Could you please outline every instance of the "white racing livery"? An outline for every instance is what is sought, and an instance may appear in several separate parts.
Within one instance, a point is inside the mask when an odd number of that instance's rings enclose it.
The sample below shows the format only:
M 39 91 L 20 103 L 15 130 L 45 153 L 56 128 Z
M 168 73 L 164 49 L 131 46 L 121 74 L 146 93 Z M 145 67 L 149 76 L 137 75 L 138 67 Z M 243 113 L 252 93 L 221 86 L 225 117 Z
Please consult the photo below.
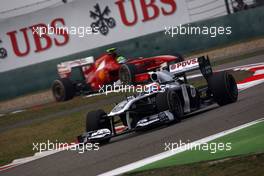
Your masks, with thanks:
M 63 62 L 57 65 L 57 70 L 59 75 L 63 78 L 63 77 L 67 77 L 67 74 L 70 74 L 72 70 L 72 68 L 81 67 L 87 66 L 93 64 L 94 62 L 94 57 L 92 56 L 72 61 L 69 61 Z
M 221 72 L 213 73 L 209 59 L 205 57 L 200 57 L 168 65 L 163 64 L 159 70 L 155 72 L 149 73 L 151 80 L 150 88 L 155 84 L 163 89 L 153 89 L 153 91 L 144 92 L 131 96 L 127 97 L 113 108 L 111 112 L 108 114 L 101 110 L 92 111 L 87 114 L 86 121 L 86 132 L 78 137 L 78 141 L 82 143 L 91 142 L 105 143 L 109 142 L 112 137 L 135 131 L 146 130 L 160 125 L 178 123 L 188 114 L 206 107 L 214 103 L 216 103 L 222 106 L 231 103 L 236 102 L 238 97 L 238 92 L 237 85 L 233 76 L 226 72 Z M 186 72 L 194 71 L 195 70 L 200 70 L 207 83 L 205 86 L 199 87 L 195 87 L 187 82 Z M 115 125 L 121 121 L 125 127 L 126 126 L 125 130 L 121 132 L 117 132 L 115 129 Z

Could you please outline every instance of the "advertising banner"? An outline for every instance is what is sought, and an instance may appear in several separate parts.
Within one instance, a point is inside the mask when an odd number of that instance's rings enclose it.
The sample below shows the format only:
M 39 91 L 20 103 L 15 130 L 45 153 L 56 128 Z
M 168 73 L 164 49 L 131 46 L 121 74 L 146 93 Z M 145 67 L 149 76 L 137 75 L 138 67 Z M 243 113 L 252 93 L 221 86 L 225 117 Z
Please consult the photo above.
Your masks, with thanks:
M 165 26 L 176 26 L 180 24 L 185 24 L 190 22 L 187 3 L 185 0 L 118 0 L 82 1 L 78 0 L 56 7 L 48 8 L 32 13 L 8 19 L 0 23 L 0 72 L 4 72 L 10 70 L 42 62 L 72 54 L 95 48 L 120 41 L 129 39 L 164 30 Z

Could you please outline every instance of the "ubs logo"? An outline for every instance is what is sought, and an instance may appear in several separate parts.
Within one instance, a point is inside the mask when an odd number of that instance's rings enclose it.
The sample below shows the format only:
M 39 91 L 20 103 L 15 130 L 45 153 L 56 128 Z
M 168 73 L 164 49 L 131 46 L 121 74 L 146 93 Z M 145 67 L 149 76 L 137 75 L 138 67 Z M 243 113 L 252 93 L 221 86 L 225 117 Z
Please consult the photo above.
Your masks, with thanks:
M 90 17 L 94 19 L 95 20 L 97 20 L 91 24 L 91 28 L 93 29 L 98 28 L 101 34 L 103 35 L 107 35 L 109 33 L 109 29 L 112 28 L 114 28 L 116 26 L 116 22 L 114 18 L 110 17 L 108 17 L 111 12 L 111 11 L 108 6 L 105 7 L 103 11 L 101 9 L 98 3 L 94 7 L 94 11 L 90 11 Z
M 7 57 L 7 50 L 5 48 L 1 47 L 2 40 L 0 38 L 0 59 L 3 59 Z

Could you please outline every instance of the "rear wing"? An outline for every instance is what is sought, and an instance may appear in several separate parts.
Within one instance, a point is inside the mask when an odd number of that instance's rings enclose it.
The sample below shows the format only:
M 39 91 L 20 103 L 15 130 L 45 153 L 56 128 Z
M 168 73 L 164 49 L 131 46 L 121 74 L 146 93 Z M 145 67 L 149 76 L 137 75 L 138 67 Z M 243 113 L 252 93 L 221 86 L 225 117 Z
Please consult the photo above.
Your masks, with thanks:
M 82 67 L 87 66 L 94 63 L 94 57 L 92 56 L 85 58 L 72 61 L 69 61 L 63 62 L 57 65 L 57 69 L 60 75 L 61 74 L 65 74 L 70 73 L 72 68 Z
M 181 75 L 187 72 L 190 72 L 196 70 L 200 70 L 202 74 L 205 78 L 206 79 L 213 73 L 212 70 L 209 58 L 204 56 L 202 56 L 202 57 L 190 59 L 182 62 L 177 62 L 179 63 L 172 64 L 168 66 L 169 72 L 177 76 L 177 75 Z

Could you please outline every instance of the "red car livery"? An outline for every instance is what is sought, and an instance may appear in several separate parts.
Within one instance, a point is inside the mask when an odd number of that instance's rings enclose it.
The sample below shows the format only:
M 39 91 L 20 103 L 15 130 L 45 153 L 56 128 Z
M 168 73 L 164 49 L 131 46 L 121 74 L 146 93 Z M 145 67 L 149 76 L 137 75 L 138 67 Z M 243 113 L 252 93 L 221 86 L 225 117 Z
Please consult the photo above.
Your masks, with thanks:
M 73 98 L 76 95 L 93 93 L 98 91 L 103 85 L 112 84 L 120 79 L 123 84 L 134 84 L 147 82 L 149 80 L 149 76 L 148 72 L 153 71 L 161 67 L 161 65 L 165 63 L 178 62 L 182 61 L 184 59 L 179 55 L 175 56 L 167 55 L 158 56 L 146 58 L 141 57 L 133 59 L 127 59 L 124 57 L 117 54 L 114 49 L 111 49 L 99 57 L 95 61 L 93 57 L 89 57 L 82 59 L 71 61 L 65 62 L 58 64 L 57 68 L 60 79 L 55 80 L 52 86 L 52 91 L 56 101 L 66 101 Z M 74 78 L 73 73 L 75 69 L 79 74 L 78 79 Z

